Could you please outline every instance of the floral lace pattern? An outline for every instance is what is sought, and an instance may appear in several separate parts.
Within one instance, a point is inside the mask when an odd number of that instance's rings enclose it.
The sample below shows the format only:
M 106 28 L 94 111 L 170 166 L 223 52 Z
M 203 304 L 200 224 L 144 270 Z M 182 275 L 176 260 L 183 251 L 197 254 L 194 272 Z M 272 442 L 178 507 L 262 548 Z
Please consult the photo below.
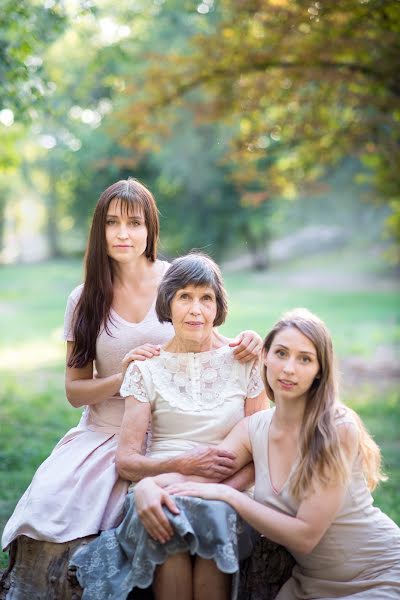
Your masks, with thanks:
M 124 520 L 118 528 L 106 531 L 88 545 L 82 546 L 75 552 L 70 565 L 77 568 L 77 578 L 84 590 L 82 600 L 116 600 L 125 600 L 134 587 L 146 588 L 151 585 L 156 566 L 163 563 L 172 554 L 187 551 L 205 558 L 214 560 L 219 570 L 228 573 L 238 572 L 240 560 L 250 555 L 252 548 L 252 535 L 251 530 L 228 504 L 218 501 L 208 501 L 193 497 L 175 497 L 175 501 L 180 510 L 180 514 L 174 515 L 165 508 L 165 513 L 173 525 L 174 535 L 167 543 L 161 544 L 150 538 L 137 514 L 134 501 L 134 494 L 129 494 L 125 503 L 126 513 Z
M 257 359 L 253 364 L 250 373 L 250 378 L 248 383 L 247 392 L 247 398 L 253 398 L 259 395 L 264 388 L 264 385 L 261 378 L 259 361 Z
M 150 380 L 158 394 L 166 400 L 173 407 L 185 411 L 201 411 L 216 408 L 230 399 L 233 390 L 238 384 L 241 371 L 244 367 L 234 359 L 232 350 L 227 346 L 214 351 L 195 353 L 176 353 L 162 352 L 159 357 L 139 364 L 133 363 L 129 366 L 121 390 L 121 396 L 133 395 L 140 402 L 149 402 L 151 399 L 148 392 Z M 257 361 L 252 366 L 247 384 L 247 397 L 256 397 L 263 388 L 259 373 Z
M 123 383 L 120 389 L 120 394 L 122 397 L 126 397 L 130 395 L 134 395 L 136 399 L 142 402 L 149 402 L 149 398 L 146 390 L 141 372 L 134 361 L 128 367 L 124 378 Z

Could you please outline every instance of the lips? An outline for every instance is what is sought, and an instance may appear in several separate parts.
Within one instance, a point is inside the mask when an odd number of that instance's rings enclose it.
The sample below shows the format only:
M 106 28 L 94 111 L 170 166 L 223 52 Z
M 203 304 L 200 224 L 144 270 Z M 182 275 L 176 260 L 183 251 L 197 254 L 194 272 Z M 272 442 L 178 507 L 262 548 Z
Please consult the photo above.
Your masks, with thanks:
M 293 389 L 295 385 L 297 385 L 296 383 L 288 380 L 284 380 L 280 379 L 278 381 L 282 388 L 286 390 L 288 390 Z
M 203 322 L 185 322 L 185 324 L 190 326 L 194 326 L 194 327 L 203 325 Z

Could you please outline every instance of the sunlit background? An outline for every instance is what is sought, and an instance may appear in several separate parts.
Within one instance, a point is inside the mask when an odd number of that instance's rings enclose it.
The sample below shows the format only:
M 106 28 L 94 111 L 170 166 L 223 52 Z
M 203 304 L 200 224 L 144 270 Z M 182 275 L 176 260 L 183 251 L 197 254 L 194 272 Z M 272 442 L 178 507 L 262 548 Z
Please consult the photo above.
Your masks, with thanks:
M 251 327 L 263 336 L 282 311 L 297 305 L 307 306 L 326 320 L 333 333 L 342 379 L 343 398 L 360 411 L 382 448 L 390 481 L 377 493 L 377 502 L 400 523 L 397 492 L 400 481 L 399 328 L 400 117 L 398 61 L 400 54 L 400 3 L 395 0 L 339 0 L 335 2 L 292 0 L 202 0 L 70 0 L 3 0 L 0 17 L 0 391 L 0 520 L 2 525 L 37 467 L 64 431 L 80 417 L 66 402 L 63 387 L 64 346 L 60 336 L 67 294 L 82 280 L 82 262 L 92 210 L 102 190 L 118 179 L 133 175 L 149 186 L 158 201 L 161 223 L 161 256 L 170 259 L 193 248 L 202 248 L 222 264 L 230 297 L 230 315 L 223 329 L 229 336 Z

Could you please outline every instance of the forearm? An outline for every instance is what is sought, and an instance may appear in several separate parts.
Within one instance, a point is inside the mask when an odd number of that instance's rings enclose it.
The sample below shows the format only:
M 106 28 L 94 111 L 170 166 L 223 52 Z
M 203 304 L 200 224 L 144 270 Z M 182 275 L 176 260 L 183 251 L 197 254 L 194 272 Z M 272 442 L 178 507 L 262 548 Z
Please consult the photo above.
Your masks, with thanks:
M 117 456 L 117 469 L 120 476 L 128 481 L 137 482 L 145 478 L 152 477 L 156 483 L 162 487 L 170 483 L 183 482 L 190 478 L 183 478 L 183 473 L 180 472 L 184 470 L 183 462 L 180 457 L 172 457 L 161 459 L 150 458 L 136 452 L 128 456 Z M 171 476 L 171 480 L 165 480 L 166 484 L 160 483 L 164 481 L 162 476 Z
M 221 483 L 222 480 L 219 478 L 215 478 L 205 477 L 193 475 L 185 475 L 181 473 L 177 472 L 170 472 L 166 473 L 163 473 L 153 477 L 154 482 L 158 485 L 163 488 L 176 483 L 182 483 L 190 481 L 195 481 L 201 483 Z
M 118 393 L 122 383 L 122 374 L 118 373 L 107 377 L 102 378 L 80 379 L 66 379 L 65 385 L 67 398 L 71 405 L 77 408 L 86 405 L 93 405 L 103 401 Z
M 220 499 L 225 501 L 231 505 L 243 518 L 247 522 L 255 529 L 270 540 L 275 542 L 284 546 L 289 550 L 303 554 L 309 553 L 317 543 L 315 536 L 307 523 L 295 517 L 283 514 L 256 501 L 236 490 L 228 487 L 221 488 L 221 495 Z
M 184 475 L 181 473 L 174 472 L 164 473 L 153 477 L 154 482 L 163 488 L 176 483 L 183 483 L 189 481 L 194 481 L 202 483 L 223 483 L 240 491 L 244 490 L 254 484 L 255 473 L 253 461 L 239 470 L 232 476 L 224 480 L 216 478 L 205 477 L 190 475 Z

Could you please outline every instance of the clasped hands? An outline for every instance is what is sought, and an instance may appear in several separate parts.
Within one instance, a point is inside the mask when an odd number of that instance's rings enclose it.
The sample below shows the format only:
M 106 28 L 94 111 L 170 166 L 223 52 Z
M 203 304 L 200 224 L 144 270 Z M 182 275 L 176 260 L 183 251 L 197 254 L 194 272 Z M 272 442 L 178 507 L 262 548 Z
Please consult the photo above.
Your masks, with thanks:
M 201 446 L 184 453 L 181 457 L 180 473 L 172 473 L 168 487 L 163 488 L 152 478 L 144 478 L 134 488 L 136 510 L 146 530 L 152 538 L 161 543 L 167 542 L 173 535 L 173 529 L 163 509 L 165 505 L 172 514 L 179 514 L 179 509 L 170 493 L 174 493 L 175 486 L 184 484 L 196 476 L 214 481 L 222 481 L 238 470 L 235 463 L 235 455 L 228 451 L 218 448 Z M 203 487 L 214 487 L 207 484 Z M 188 493 L 188 495 L 196 495 L 196 493 Z

